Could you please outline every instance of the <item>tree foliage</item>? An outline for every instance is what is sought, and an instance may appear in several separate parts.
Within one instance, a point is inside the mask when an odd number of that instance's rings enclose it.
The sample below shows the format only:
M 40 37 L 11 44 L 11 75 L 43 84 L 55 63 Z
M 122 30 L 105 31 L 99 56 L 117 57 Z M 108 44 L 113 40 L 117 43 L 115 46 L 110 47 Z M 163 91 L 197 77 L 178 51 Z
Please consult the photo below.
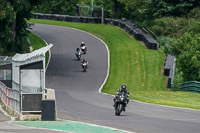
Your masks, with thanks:
M 28 35 L 27 27 L 27 23 L 25 19 L 29 19 L 31 18 L 31 14 L 32 6 L 39 3 L 41 1 L 39 0 L 0 0 L 0 30 L 0 42 L 1 52 L 5 53 L 4 54 L 8 52 L 16 52 L 21 53 L 30 51 L 29 50 L 29 46 L 27 40 L 27 33 Z
M 164 17 L 160 18 L 153 20 L 153 24 L 150 28 L 155 34 L 159 36 L 160 35 L 169 37 L 173 38 L 177 38 L 182 36 L 185 32 L 189 31 L 189 28 L 193 28 L 191 27 L 197 24 L 195 23 L 198 21 L 193 21 L 183 17 Z
M 40 5 L 38 5 L 34 7 L 34 11 L 37 12 L 43 13 L 56 14 L 61 14 L 72 15 L 76 15 L 76 5 L 78 4 L 78 0 L 66 0 L 68 1 L 64 0 L 46 0 Z
M 172 44 L 170 49 L 172 53 L 177 59 L 177 66 L 178 68 L 182 73 L 184 81 L 191 81 L 195 80 L 200 81 L 200 45 L 199 47 L 200 41 L 200 34 L 189 33 L 185 33 L 184 36 L 180 37 L 176 42 Z
M 6 13 L 5 9 L 6 5 L 5 0 L 0 0 L 0 19 L 1 21 L 4 17 L 5 19 L 5 13 Z
M 132 6 L 134 4 L 138 6 L 136 14 L 138 12 L 139 12 L 143 14 L 146 18 L 147 19 L 157 18 L 167 16 L 174 16 L 174 17 L 186 15 L 187 14 L 193 9 L 200 6 L 200 1 L 198 0 L 145 0 L 137 2 L 137 0 L 120 0 L 123 2 L 129 3 L 133 3 L 132 4 L 128 4 L 128 6 Z M 133 1 L 131 2 L 130 1 Z
M 9 51 L 13 51 L 13 45 L 14 41 L 12 29 L 12 25 L 14 18 L 15 20 L 15 15 L 14 10 L 10 3 L 8 3 L 4 0 L 0 0 L 1 4 L 0 13 L 1 11 L 0 20 L 0 43 L 1 53 L 5 53 Z

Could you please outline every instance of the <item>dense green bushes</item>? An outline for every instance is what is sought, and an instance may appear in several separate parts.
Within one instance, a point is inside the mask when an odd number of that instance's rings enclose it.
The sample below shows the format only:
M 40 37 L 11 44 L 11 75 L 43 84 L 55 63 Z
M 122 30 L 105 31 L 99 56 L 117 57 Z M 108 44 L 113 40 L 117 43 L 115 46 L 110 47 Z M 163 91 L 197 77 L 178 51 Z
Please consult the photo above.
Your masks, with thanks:
M 13 49 L 13 36 L 12 27 L 12 23 L 15 18 L 15 14 L 13 14 L 14 10 L 10 3 L 5 2 L 7 1 L 1 0 L 0 3 L 1 8 L 0 9 L 0 53 L 7 53 L 7 51 L 12 51 Z
M 44 13 L 53 14 L 63 14 L 72 15 L 76 15 L 76 4 L 78 4 L 78 0 L 66 0 L 68 1 L 64 0 L 44 0 L 46 1 L 42 1 L 44 2 L 40 5 L 35 6 L 33 11 L 36 12 Z
M 153 23 L 151 23 L 150 29 L 158 36 L 158 40 L 161 45 L 165 45 L 163 44 L 166 43 L 170 44 L 170 48 L 168 51 L 176 57 L 177 68 L 176 72 L 175 81 L 174 83 L 176 88 L 179 83 L 185 81 L 190 81 L 195 80 L 200 81 L 199 73 L 200 67 L 200 60 L 199 56 L 200 50 L 199 43 L 200 45 L 199 36 L 198 38 L 200 31 L 200 17 L 199 12 L 200 14 L 200 8 L 196 8 L 192 10 L 190 10 L 192 11 L 186 15 L 188 16 L 178 17 L 164 17 L 153 20 Z
M 182 73 L 183 79 L 185 81 L 193 81 L 195 80 L 200 81 L 200 34 L 189 33 L 185 33 L 183 36 L 178 39 L 177 40 L 176 42 L 171 44 L 171 53 L 176 56 L 177 60 L 177 66 Z

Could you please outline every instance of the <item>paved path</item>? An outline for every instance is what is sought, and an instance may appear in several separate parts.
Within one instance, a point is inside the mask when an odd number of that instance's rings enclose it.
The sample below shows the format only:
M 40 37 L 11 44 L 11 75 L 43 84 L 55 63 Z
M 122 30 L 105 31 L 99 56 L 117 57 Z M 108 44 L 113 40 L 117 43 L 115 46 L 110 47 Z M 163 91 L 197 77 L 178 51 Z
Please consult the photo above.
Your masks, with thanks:
M 48 130 L 40 129 L 25 127 L 14 125 L 9 122 L 7 122 L 11 120 L 11 118 L 3 113 L 1 106 L 0 107 L 0 133 L 59 133 L 59 131 Z
M 53 130 L 41 129 L 26 127 L 19 126 L 4 122 L 0 122 L 0 133 L 63 133 L 63 132 L 56 130 L 58 131 Z
M 147 104 L 131 101 L 128 106 L 127 111 L 118 117 L 114 115 L 113 104 L 113 98 L 114 97 L 98 93 L 99 88 L 103 82 L 106 76 L 107 64 L 107 52 L 105 47 L 101 41 L 86 33 L 72 29 L 60 27 L 36 24 L 32 32 L 34 32 L 42 37 L 49 43 L 53 43 L 54 47 L 51 49 L 52 57 L 47 71 L 46 80 L 46 87 L 53 88 L 56 90 L 56 96 L 58 112 L 58 118 L 75 120 L 97 124 L 121 129 L 141 133 L 200 133 L 200 111 L 176 108 L 167 107 L 149 104 Z M 88 72 L 85 73 L 81 71 L 80 62 L 75 59 L 74 51 L 79 46 L 82 41 L 86 42 L 88 49 L 88 54 L 83 56 L 89 61 L 89 67 Z

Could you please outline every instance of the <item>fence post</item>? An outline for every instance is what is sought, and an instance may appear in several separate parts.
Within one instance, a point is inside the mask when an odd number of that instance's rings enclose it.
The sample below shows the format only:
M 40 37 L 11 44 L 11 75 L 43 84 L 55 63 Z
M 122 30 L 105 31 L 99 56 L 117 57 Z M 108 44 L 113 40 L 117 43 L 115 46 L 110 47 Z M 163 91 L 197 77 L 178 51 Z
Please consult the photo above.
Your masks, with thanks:
M 101 23 L 104 24 L 104 8 L 102 4 L 102 16 Z

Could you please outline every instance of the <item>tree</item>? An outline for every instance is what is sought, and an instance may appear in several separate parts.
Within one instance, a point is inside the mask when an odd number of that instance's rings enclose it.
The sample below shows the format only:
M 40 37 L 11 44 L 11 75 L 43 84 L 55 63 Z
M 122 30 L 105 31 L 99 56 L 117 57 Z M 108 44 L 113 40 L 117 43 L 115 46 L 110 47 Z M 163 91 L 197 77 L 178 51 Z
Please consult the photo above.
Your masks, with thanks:
M 14 42 L 14 38 L 12 30 L 12 23 L 15 18 L 15 15 L 13 7 L 5 0 L 1 0 L 0 3 L 0 14 L 1 12 L 0 17 L 0 52 L 4 54 L 8 52 L 9 51 L 13 51 Z
M 182 17 L 186 15 L 192 10 L 195 8 L 200 6 L 200 1 L 198 0 L 118 0 L 120 3 L 126 5 L 120 13 L 127 17 L 129 19 L 133 19 L 136 21 L 141 21 L 139 22 L 148 21 L 155 19 L 163 17 Z
M 26 19 L 30 19 L 32 14 L 31 15 L 32 6 L 37 4 L 42 1 L 40 0 L 0 0 L 1 3 L 0 6 L 0 46 L 3 53 L 12 52 L 16 52 L 20 53 L 29 52 L 29 46 L 27 40 L 27 35 L 28 33 L 27 28 L 27 24 Z
M 162 35 L 167 36 L 173 38 L 177 38 L 181 36 L 186 32 L 187 32 L 188 29 L 186 28 L 190 27 L 190 24 L 188 19 L 187 18 L 179 17 L 163 17 L 161 18 L 160 18 L 153 20 L 153 26 L 150 27 L 151 30 L 157 35 Z
M 5 11 L 6 13 L 5 8 L 5 4 L 6 6 L 5 0 L 0 0 L 0 19 L 1 21 L 4 17 L 5 19 Z
M 56 14 L 71 15 L 76 15 L 76 5 L 78 4 L 78 0 L 66 0 L 68 1 L 64 0 L 47 0 L 43 2 L 42 1 L 41 5 L 38 5 L 34 7 L 34 11 L 37 12 L 43 13 Z
M 13 24 L 15 35 L 15 52 L 21 53 L 28 52 L 29 52 L 29 45 L 27 39 L 27 34 L 30 32 L 27 29 L 27 24 L 26 19 L 30 19 L 32 15 L 31 11 L 34 5 L 39 4 L 40 0 L 8 0 L 11 4 L 13 7 L 16 14 L 16 18 L 13 22 Z
M 200 5 L 200 1 L 198 0 L 145 0 L 146 2 L 147 3 L 143 5 L 141 9 L 145 12 L 144 13 L 148 15 L 148 17 L 152 17 L 153 15 L 153 18 L 157 18 L 165 16 L 174 16 L 174 17 L 187 15 L 190 11 L 196 7 L 199 7 Z
M 170 46 L 170 49 L 173 55 L 175 56 L 177 60 L 176 61 L 178 69 L 182 72 L 184 82 L 185 81 L 192 81 L 197 80 L 195 81 L 200 81 L 200 44 L 200 34 L 189 33 L 185 33 L 183 37 L 181 37 L 174 43 Z

